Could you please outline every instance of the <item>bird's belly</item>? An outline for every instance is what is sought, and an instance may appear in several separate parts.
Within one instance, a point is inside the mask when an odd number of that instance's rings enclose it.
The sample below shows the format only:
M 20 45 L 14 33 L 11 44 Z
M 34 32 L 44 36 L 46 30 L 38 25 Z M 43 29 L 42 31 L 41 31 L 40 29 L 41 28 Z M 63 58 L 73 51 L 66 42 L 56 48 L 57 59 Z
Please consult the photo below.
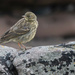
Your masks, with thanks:
M 27 34 L 21 36 L 16 39 L 17 41 L 22 43 L 26 43 L 32 40 L 34 37 L 36 33 L 36 30 L 35 30 L 31 32 L 30 32 Z M 15 40 L 14 39 L 14 41 L 15 41 Z

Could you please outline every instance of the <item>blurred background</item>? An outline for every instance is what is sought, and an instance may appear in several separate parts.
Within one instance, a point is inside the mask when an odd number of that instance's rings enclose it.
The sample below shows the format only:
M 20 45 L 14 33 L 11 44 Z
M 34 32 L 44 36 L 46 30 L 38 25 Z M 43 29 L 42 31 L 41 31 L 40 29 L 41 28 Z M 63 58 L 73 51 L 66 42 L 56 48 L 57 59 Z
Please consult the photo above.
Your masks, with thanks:
M 26 13 L 24 12 L 30 11 L 34 12 L 37 15 L 38 19 L 39 25 L 36 36 L 35 37 L 32 41 L 24 45 L 29 46 L 35 46 L 50 45 L 54 45 L 67 42 L 72 41 L 74 41 L 75 39 L 75 0 L 0 0 L 0 36 L 4 34 L 5 30 L 6 31 L 21 18 L 22 18 L 22 15 Z M 19 48 L 17 44 L 17 43 L 10 42 L 12 43 L 4 44 L 5 45 L 10 46 L 15 48 Z

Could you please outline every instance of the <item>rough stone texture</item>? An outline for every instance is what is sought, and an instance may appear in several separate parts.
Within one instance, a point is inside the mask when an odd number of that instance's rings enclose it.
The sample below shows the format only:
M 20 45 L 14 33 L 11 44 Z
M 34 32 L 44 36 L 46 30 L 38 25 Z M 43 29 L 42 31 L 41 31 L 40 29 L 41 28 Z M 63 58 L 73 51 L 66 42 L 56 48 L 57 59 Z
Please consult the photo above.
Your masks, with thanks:
M 1 46 L 0 44 L 0 75 L 18 75 L 16 69 L 13 64 L 13 60 L 15 57 L 17 53 L 17 50 L 13 48 L 5 46 Z
M 71 42 L 71 43 L 57 45 L 47 46 L 41 46 L 32 48 L 26 51 L 21 51 L 23 50 L 17 51 L 16 49 L 9 47 L 3 46 L 5 47 L 1 46 L 0 47 L 0 75 L 75 75 L 75 52 L 74 43 Z
M 16 58 L 15 58 L 13 63 L 17 70 L 19 75 L 75 75 L 75 50 L 72 48 L 68 47 L 68 45 L 64 44 L 65 45 L 61 44 L 63 45 L 49 46 L 45 46 L 35 47 L 31 49 L 24 52 L 19 52 L 17 57 L 16 55 Z

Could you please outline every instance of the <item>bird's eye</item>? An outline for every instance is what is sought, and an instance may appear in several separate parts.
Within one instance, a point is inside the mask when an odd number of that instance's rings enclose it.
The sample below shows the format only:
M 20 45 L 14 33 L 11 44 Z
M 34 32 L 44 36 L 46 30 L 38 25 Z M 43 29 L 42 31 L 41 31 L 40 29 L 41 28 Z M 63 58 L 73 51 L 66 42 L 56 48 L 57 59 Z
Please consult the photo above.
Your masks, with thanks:
M 30 18 L 32 16 L 28 15 L 26 16 Z

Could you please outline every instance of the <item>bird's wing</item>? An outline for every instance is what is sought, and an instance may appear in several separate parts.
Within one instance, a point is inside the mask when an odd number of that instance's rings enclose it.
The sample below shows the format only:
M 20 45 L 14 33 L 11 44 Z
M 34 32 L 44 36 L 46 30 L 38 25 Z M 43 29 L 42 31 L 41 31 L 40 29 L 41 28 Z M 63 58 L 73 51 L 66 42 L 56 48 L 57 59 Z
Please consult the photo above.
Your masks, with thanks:
M 22 22 L 20 22 L 20 26 L 18 26 L 19 22 L 18 24 L 19 20 L 15 25 L 15 26 L 14 26 L 7 31 L 0 39 L 1 40 L 2 40 L 6 41 L 11 39 L 16 38 L 19 36 L 23 35 L 29 32 L 30 30 L 27 25 L 25 26 L 26 25 L 21 25 Z M 15 29 L 16 25 L 18 27 Z

